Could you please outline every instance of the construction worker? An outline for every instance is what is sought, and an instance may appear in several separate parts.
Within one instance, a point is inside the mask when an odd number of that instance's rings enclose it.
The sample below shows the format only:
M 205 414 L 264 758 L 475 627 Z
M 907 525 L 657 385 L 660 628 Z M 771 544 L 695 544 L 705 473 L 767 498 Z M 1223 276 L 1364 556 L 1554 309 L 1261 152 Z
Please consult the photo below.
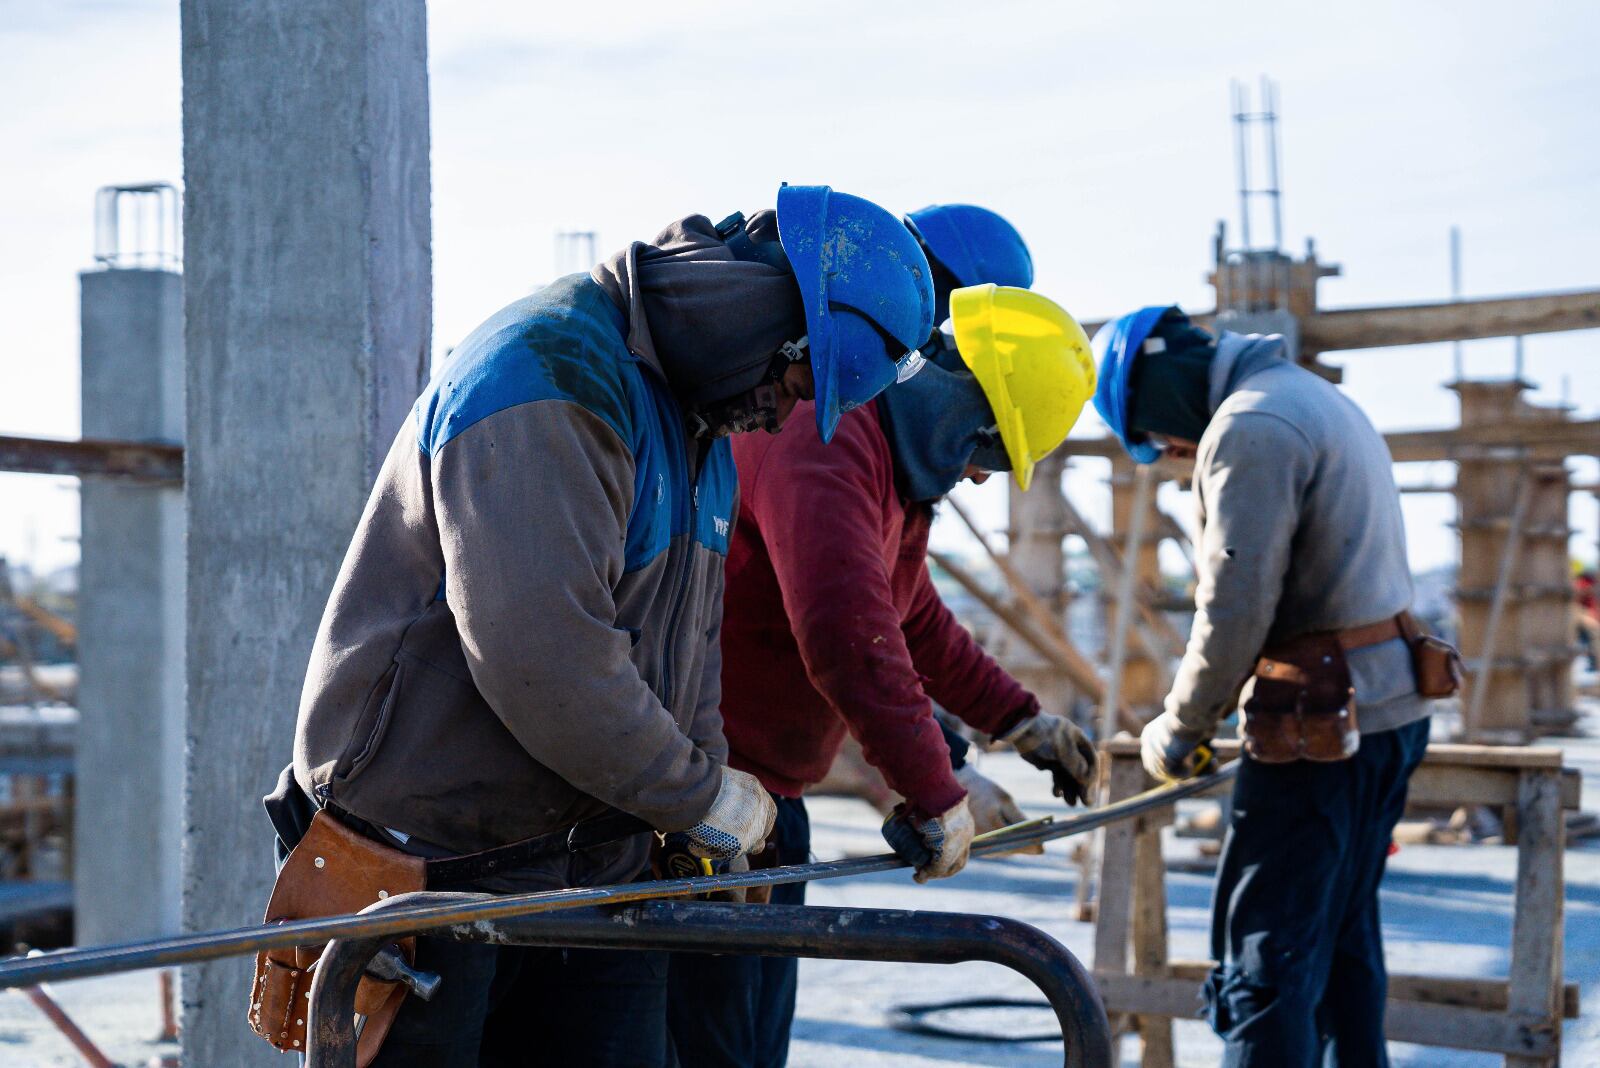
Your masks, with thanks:
M 773 210 L 723 230 L 695 215 L 506 307 L 473 332 L 438 371 L 392 446 L 335 585 L 313 651 L 298 720 L 291 787 L 383 845 L 432 859 L 477 852 L 470 889 L 511 892 L 631 881 L 646 870 L 651 830 L 682 833 L 697 857 L 733 859 L 762 846 L 775 809 L 755 777 L 729 766 L 719 713 L 723 571 L 738 490 L 728 433 L 782 425 L 799 406 L 823 428 L 920 366 L 917 348 L 933 326 L 933 292 L 925 257 L 898 219 L 870 202 L 822 187 L 784 186 Z M 416 964 L 445 978 L 434 1001 L 405 1000 L 376 1065 L 658 1065 L 666 1062 L 664 953 L 518 949 L 421 938 Z
M 1021 288 L 984 285 L 952 291 L 975 261 L 982 267 L 985 241 L 972 241 L 965 258 L 939 255 L 952 228 L 944 210 L 930 209 L 912 216 L 934 265 L 937 304 L 952 322 L 922 346 L 929 363 L 919 375 L 816 432 L 802 420 L 775 437 L 744 437 L 733 445 L 740 478 L 740 515 L 729 551 L 723 639 L 723 716 L 731 766 L 754 774 L 774 797 L 778 814 L 768 850 L 751 861 L 756 867 L 801 863 L 809 859 L 810 833 L 802 793 L 828 773 L 847 731 L 861 740 L 865 756 L 905 800 L 885 824 L 885 838 L 915 866 L 917 882 L 952 875 L 963 867 L 976 826 L 964 778 L 956 773 L 929 698 L 980 730 L 1012 742 L 1029 762 L 1053 774 L 1056 792 L 1071 802 L 1088 799 L 1095 750 L 1073 723 L 1048 712 L 983 651 L 938 598 L 925 561 L 934 504 L 966 477 L 981 483 L 993 471 L 1008 471 L 1026 489 L 1035 463 L 1063 441 L 1093 389 L 1094 369 L 1086 335 L 1057 304 Z M 669 1017 L 683 1068 L 778 1066 L 786 1061 L 796 990 L 795 959 L 677 954 L 673 959 Z M 1032 282 L 1026 248 L 1016 240 L 1010 281 Z M 803 883 L 772 888 L 774 903 L 803 904 Z
M 1189 642 L 1164 709 L 1142 732 L 1142 762 L 1158 781 L 1193 775 L 1198 751 L 1242 697 L 1244 750 L 1215 890 L 1212 951 L 1219 964 L 1204 986 L 1211 1025 L 1226 1042 L 1225 1066 L 1384 1066 L 1385 975 L 1376 892 L 1409 780 L 1428 743 L 1430 703 L 1448 646 L 1420 634 L 1410 611 L 1413 589 L 1390 454 L 1383 440 L 1357 406 L 1326 380 L 1286 359 L 1282 337 L 1203 332 L 1176 308 L 1150 307 L 1109 322 L 1094 339 L 1101 369 L 1095 407 L 1136 461 L 1150 464 L 1162 455 L 1194 459 L 1193 487 L 1198 507 L 1196 613 Z

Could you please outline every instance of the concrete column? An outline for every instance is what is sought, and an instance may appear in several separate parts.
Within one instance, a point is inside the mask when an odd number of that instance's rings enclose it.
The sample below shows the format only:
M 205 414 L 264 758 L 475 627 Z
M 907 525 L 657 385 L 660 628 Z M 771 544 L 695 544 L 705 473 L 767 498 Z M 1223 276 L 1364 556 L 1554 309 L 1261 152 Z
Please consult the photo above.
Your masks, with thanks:
M 95 944 L 174 933 L 178 929 L 182 811 L 184 685 L 184 523 L 182 490 L 87 477 L 81 486 L 82 544 L 79 643 L 81 721 L 77 737 L 74 865 L 77 942 Z M 185 425 L 181 275 L 165 270 L 114 269 L 81 274 L 82 433 L 84 437 L 181 442 Z
M 292 731 L 308 656 L 323 607 L 383 455 L 425 379 L 430 343 L 430 228 L 425 6 L 423 0 L 306 0 L 293 4 L 240 4 L 227 0 L 182 0 L 188 468 L 188 762 L 183 921 L 189 931 L 260 921 L 273 874 L 271 834 L 259 801 L 291 754 Z M 283 1060 L 246 1030 L 248 960 L 237 959 L 193 968 L 183 982 L 185 1064 L 280 1066 Z

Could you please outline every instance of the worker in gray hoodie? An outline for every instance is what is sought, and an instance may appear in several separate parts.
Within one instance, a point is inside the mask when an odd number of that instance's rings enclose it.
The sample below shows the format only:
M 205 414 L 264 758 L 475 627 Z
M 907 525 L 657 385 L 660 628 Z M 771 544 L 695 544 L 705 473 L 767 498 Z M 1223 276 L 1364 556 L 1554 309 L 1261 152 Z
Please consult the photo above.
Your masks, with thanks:
M 707 859 L 733 859 L 761 847 L 772 825 L 774 805 L 754 777 L 729 767 L 719 711 L 723 566 L 738 501 L 728 433 L 779 427 L 800 400 L 815 400 L 819 426 L 916 371 L 933 323 L 933 291 L 925 257 L 898 219 L 869 202 L 819 186 L 781 188 L 775 209 L 718 225 L 691 215 L 582 274 L 563 278 L 489 317 L 439 368 L 389 452 L 336 582 L 312 653 L 294 741 L 292 776 L 281 785 L 375 842 L 427 859 L 429 889 L 540 890 L 633 880 L 645 872 L 652 830 L 682 834 L 690 852 Z M 547 1064 L 645 1067 L 665 1062 L 665 954 L 496 947 L 422 938 L 416 964 L 445 977 L 435 1000 L 406 999 L 375 1065 Z
M 1198 508 L 1196 613 L 1189 642 L 1164 709 L 1142 732 L 1143 764 L 1158 781 L 1193 775 L 1198 754 L 1241 697 L 1244 749 L 1215 890 L 1212 953 L 1219 964 L 1204 986 L 1210 1022 L 1227 1043 L 1223 1064 L 1237 1068 L 1383 1065 L 1386 984 L 1376 891 L 1410 776 L 1426 749 L 1431 698 L 1449 690 L 1447 646 L 1421 634 L 1409 612 L 1413 591 L 1390 453 L 1364 414 L 1332 384 L 1285 359 L 1283 339 L 1222 333 L 1214 339 L 1175 308 L 1150 307 L 1108 323 L 1094 339 L 1101 366 L 1096 408 L 1136 461 L 1150 464 L 1163 454 L 1194 460 L 1193 488 Z

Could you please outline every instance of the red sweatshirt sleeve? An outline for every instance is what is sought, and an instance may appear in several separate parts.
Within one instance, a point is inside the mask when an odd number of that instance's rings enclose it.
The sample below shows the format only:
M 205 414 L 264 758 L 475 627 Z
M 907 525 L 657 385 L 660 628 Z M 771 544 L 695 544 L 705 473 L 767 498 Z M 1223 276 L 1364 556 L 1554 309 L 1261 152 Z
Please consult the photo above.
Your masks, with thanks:
M 903 626 L 913 663 L 925 677 L 924 688 L 935 701 L 970 725 L 992 736 L 999 736 L 1039 710 L 1038 700 L 991 658 L 954 617 L 937 593 L 926 566 L 922 567 L 912 605 Z
M 889 785 L 926 816 L 940 815 L 965 796 L 951 769 L 949 755 L 905 640 L 900 614 L 893 601 L 884 540 L 886 507 L 896 506 L 887 443 L 871 433 L 866 418 L 845 418 L 831 444 L 823 445 L 815 433 L 784 432 L 773 442 L 750 486 L 750 517 L 761 532 L 779 586 L 785 611 L 809 679 L 861 742 L 866 759 L 883 773 Z

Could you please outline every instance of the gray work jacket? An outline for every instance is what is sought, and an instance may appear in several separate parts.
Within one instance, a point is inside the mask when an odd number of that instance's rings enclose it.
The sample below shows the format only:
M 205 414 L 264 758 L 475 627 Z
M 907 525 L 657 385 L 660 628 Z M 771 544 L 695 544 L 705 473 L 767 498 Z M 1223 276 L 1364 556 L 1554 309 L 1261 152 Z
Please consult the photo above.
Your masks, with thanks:
M 1211 373 L 1210 403 L 1214 414 L 1198 446 L 1193 484 L 1198 513 L 1196 613 L 1188 645 L 1164 707 L 1192 734 L 1210 738 L 1265 646 L 1305 633 L 1342 629 L 1379 621 L 1409 608 L 1414 597 L 1400 506 L 1388 447 L 1362 411 L 1334 385 L 1285 359 L 1282 338 L 1223 333 Z M 1391 730 L 1429 714 L 1432 703 L 1417 694 L 1407 645 L 1397 638 L 1349 653 L 1362 734 Z

